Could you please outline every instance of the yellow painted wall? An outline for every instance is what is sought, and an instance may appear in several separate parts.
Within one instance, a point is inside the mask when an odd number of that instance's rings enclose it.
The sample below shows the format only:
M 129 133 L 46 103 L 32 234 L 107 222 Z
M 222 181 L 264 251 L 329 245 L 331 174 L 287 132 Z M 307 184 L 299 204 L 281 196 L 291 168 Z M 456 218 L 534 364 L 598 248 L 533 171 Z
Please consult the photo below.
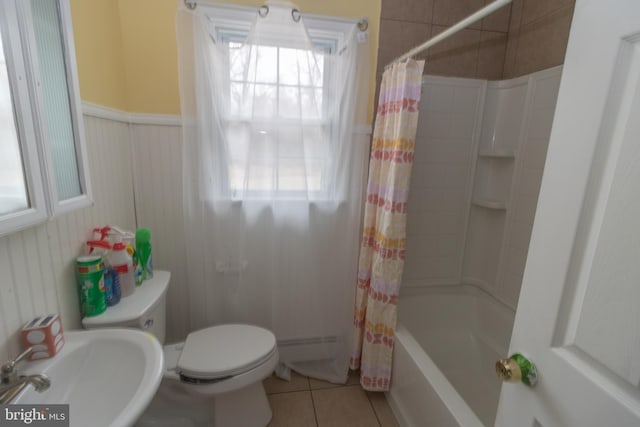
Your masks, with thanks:
M 180 114 L 180 105 L 178 81 L 176 36 L 175 31 L 176 0 L 118 0 L 123 42 L 123 50 L 127 83 L 129 111 L 134 112 L 158 114 Z
M 161 114 L 180 114 L 180 107 L 177 68 L 177 51 L 175 29 L 176 0 L 72 0 L 75 37 L 77 43 L 87 37 L 77 49 L 82 100 L 134 112 Z M 375 74 L 381 4 L 381 0 L 297 0 L 297 4 L 302 12 L 351 18 L 368 17 L 370 22 L 371 76 L 370 111 L 375 90 Z M 121 60 L 114 60 L 115 66 L 124 63 L 124 79 L 119 81 L 114 73 L 109 84 L 104 84 L 92 74 L 99 70 L 104 62 L 111 59 L 102 58 L 101 53 L 104 44 L 102 27 L 110 26 L 121 32 Z M 114 87 L 124 83 L 126 90 L 126 107 L 112 99 Z M 263 4 L 263 0 L 226 0 L 227 3 L 255 6 Z M 94 4 L 109 5 L 109 10 L 92 11 Z M 119 11 L 119 22 L 114 22 L 112 18 L 113 8 Z M 108 22 L 101 22 L 100 17 L 108 12 Z M 89 21 L 76 24 L 76 18 Z
M 113 0 L 70 0 L 71 6 L 81 97 L 86 101 L 126 111 L 128 107 L 127 97 L 124 58 L 122 47 L 120 19 L 117 1 Z

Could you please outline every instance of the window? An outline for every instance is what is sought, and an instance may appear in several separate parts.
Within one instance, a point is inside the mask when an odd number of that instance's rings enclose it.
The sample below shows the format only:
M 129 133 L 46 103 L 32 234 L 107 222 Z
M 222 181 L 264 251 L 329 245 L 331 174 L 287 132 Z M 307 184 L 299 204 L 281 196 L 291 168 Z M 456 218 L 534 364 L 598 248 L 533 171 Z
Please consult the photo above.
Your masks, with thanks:
M 69 7 L 68 0 L 12 0 L 0 2 L 0 40 L 2 47 L 0 58 L 0 234 L 1 235 L 44 221 L 47 217 L 91 204 L 89 181 L 82 123 Z
M 245 190 L 256 195 L 263 192 L 286 194 L 290 197 L 297 192 L 321 192 L 326 181 L 322 174 L 327 170 L 329 134 L 331 130 L 329 113 L 323 102 L 329 89 L 327 74 L 331 71 L 325 64 L 323 53 L 331 53 L 331 45 L 317 45 L 318 51 L 263 45 L 251 47 L 223 36 L 227 42 L 229 65 L 229 102 L 226 120 L 230 162 L 229 167 L 229 183 L 233 192 Z
M 251 28 L 256 16 L 256 9 L 217 5 L 206 6 L 205 14 L 209 24 L 209 32 L 217 47 L 214 56 L 225 60 L 215 60 L 216 75 L 224 76 L 216 92 L 225 96 L 215 99 L 225 139 L 226 175 L 221 191 L 231 193 L 233 199 L 256 199 L 269 198 L 292 199 L 326 199 L 331 183 L 331 168 L 335 163 L 336 107 L 337 97 L 335 83 L 336 51 L 353 28 L 353 22 L 316 17 L 305 15 L 306 31 L 302 36 L 288 33 L 269 24 L 256 35 Z M 310 42 L 299 42 L 309 34 Z M 244 43 L 249 34 L 252 42 Z
M 7 66 L 7 62 L 4 52 L 0 50 L 0 215 L 15 213 L 30 208 L 30 202 L 27 190 L 27 186 L 21 154 L 21 149 L 18 137 L 18 130 L 13 106 L 11 88 Z M 3 46 L 5 37 L 0 34 Z

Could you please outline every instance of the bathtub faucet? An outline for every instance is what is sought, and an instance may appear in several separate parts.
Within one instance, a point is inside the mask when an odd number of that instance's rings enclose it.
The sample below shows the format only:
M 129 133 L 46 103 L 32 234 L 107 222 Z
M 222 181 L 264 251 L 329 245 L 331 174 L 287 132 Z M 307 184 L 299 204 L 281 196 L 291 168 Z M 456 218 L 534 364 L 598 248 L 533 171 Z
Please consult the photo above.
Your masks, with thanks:
M 8 404 L 29 384 L 33 385 L 36 391 L 41 392 L 50 387 L 50 380 L 44 375 L 18 376 L 17 364 L 32 353 L 32 348 L 30 347 L 14 359 L 6 362 L 0 368 L 0 404 Z

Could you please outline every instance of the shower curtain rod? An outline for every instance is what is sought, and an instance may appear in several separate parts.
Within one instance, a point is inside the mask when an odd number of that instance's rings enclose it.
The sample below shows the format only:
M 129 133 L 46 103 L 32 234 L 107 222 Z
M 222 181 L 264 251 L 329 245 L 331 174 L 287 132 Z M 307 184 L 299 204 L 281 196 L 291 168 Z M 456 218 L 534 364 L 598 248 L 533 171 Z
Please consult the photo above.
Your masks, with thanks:
M 476 22 L 500 8 L 512 2 L 512 0 L 497 0 L 465 18 L 442 32 L 431 38 L 422 44 L 410 50 L 404 54 L 396 58 L 384 67 L 385 69 L 397 62 L 400 62 L 408 58 L 410 58 L 427 49 L 461 30 Z

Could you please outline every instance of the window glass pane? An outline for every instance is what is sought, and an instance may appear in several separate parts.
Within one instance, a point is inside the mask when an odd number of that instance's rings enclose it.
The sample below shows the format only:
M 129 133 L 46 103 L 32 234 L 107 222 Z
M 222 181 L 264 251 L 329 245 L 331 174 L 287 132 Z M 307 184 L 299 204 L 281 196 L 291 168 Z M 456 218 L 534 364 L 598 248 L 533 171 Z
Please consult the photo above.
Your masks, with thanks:
M 4 50 L 0 48 L 0 215 L 20 211 L 29 207 L 21 153 L 16 127 L 11 91 L 5 57 Z
M 304 138 L 301 145 L 304 145 L 305 156 L 309 158 L 325 158 L 328 154 L 328 145 L 326 142 L 327 137 L 324 134 L 324 132 L 321 126 L 309 126 L 304 129 Z
M 273 183 L 274 170 L 272 162 L 270 162 L 265 159 L 253 159 L 249 168 L 248 180 L 247 185 L 247 190 L 254 191 L 269 191 L 275 189 Z
M 322 183 L 323 161 L 319 159 L 306 159 L 306 166 L 307 191 L 322 191 Z
M 253 86 L 255 91 L 248 96 L 253 97 L 253 111 L 251 111 L 254 117 L 258 117 L 265 118 L 274 116 L 277 110 L 276 107 L 277 103 L 276 96 L 276 85 L 257 84 Z
M 247 57 L 249 50 L 243 47 L 240 43 L 236 42 L 228 42 L 229 52 L 229 56 L 230 78 L 233 81 L 240 81 L 245 80 L 246 76 L 245 75 L 246 69 Z
M 285 153 L 289 157 L 295 157 L 302 158 L 306 155 L 303 143 L 303 130 L 300 126 L 292 125 L 293 126 L 282 127 L 279 131 L 279 153 Z
M 322 55 L 307 50 L 284 48 L 280 48 L 280 54 L 279 75 L 281 84 L 289 85 L 322 86 L 323 82 L 323 65 L 324 59 Z
M 308 88 L 301 88 L 301 98 L 300 102 L 301 108 L 301 117 L 307 119 L 321 119 L 323 115 L 322 107 L 323 99 L 323 94 L 322 89 Z
M 279 89 L 279 112 L 281 117 L 288 118 L 301 118 L 300 101 L 300 89 L 297 87 L 293 87 L 281 86 Z
M 281 84 L 292 85 L 300 85 L 300 71 L 297 64 L 297 55 L 298 49 L 280 48 L 280 63 L 279 76 Z
M 245 61 L 246 73 L 248 81 L 254 81 L 258 83 L 277 83 L 278 51 L 277 47 L 253 45 L 246 45 L 243 49 L 250 49 L 250 57 L 248 61 Z
M 278 170 L 278 189 L 282 191 L 300 191 L 307 190 L 307 173 L 303 159 L 285 159 L 280 159 Z
M 40 67 L 45 116 L 44 121 L 47 130 L 53 163 L 59 201 L 82 195 L 80 183 L 68 88 L 63 42 L 58 13 L 57 0 L 31 0 L 34 29 L 37 47 L 37 55 Z
M 266 193 L 279 192 L 282 197 L 300 197 L 307 191 L 322 191 L 329 148 L 323 128 L 325 80 L 324 71 L 326 57 L 321 53 L 302 49 L 268 46 L 244 45 L 228 40 L 229 58 L 230 95 L 228 107 L 230 114 L 227 132 L 230 189 L 236 191 L 247 190 L 250 197 L 264 197 Z
M 245 95 L 245 91 L 249 92 L 254 90 L 252 85 L 241 83 L 230 83 L 230 114 L 233 115 L 247 114 L 251 113 L 253 97 Z

